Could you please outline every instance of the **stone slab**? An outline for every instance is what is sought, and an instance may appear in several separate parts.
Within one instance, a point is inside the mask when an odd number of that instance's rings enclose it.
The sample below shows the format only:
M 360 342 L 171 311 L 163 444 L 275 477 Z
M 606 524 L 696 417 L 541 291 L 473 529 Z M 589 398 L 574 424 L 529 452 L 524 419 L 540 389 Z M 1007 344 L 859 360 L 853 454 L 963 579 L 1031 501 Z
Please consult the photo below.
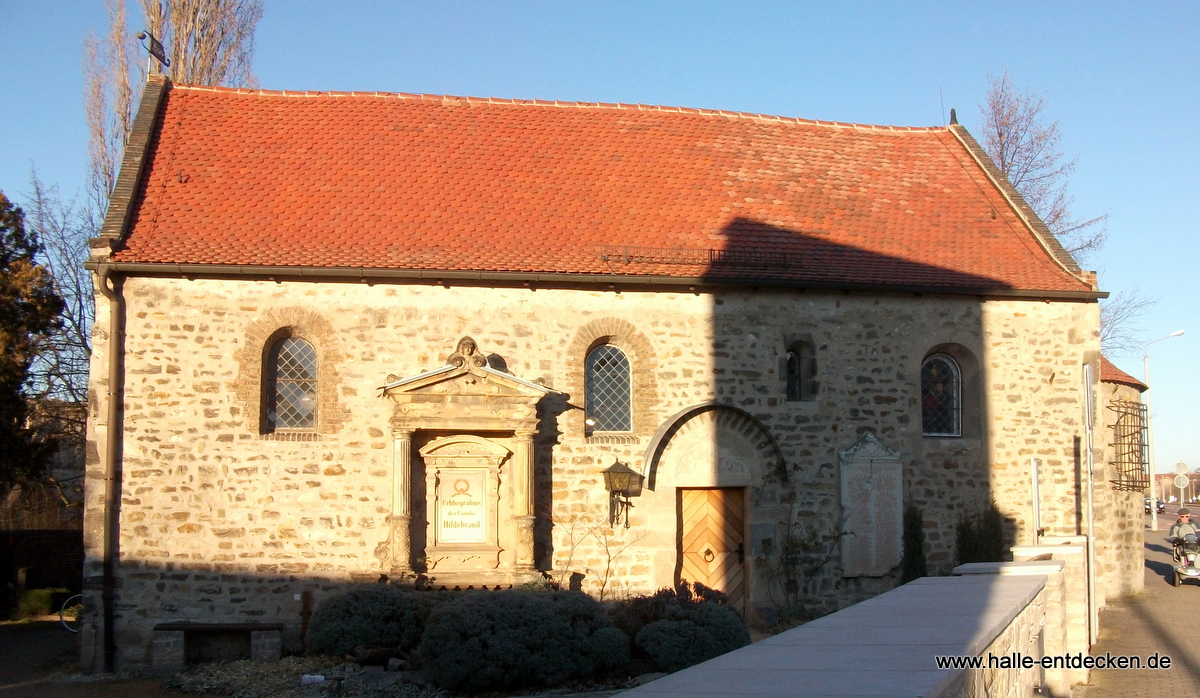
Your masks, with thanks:
M 986 649 L 1046 585 L 1046 576 L 969 576 L 921 579 L 854 606 L 624 693 L 658 698 L 749 695 L 828 696 L 940 696 L 963 671 L 937 669 L 935 656 L 977 654 Z
M 988 574 L 1009 575 L 1047 575 L 1061 572 L 1065 567 L 1065 561 L 1059 560 L 1029 560 L 1027 561 L 967 563 L 955 567 L 953 571 L 955 575 L 984 575 Z

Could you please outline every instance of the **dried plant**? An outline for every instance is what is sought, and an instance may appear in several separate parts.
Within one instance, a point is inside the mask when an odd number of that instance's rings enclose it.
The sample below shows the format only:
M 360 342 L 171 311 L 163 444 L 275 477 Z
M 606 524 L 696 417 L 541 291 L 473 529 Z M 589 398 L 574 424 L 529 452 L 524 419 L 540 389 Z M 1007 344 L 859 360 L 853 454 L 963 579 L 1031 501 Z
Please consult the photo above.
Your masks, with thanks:
M 1006 70 L 1000 77 L 988 76 L 989 88 L 985 103 L 980 107 L 983 118 L 983 146 L 998 167 L 1070 253 L 1078 258 L 1085 258 L 1101 248 L 1107 236 L 1106 223 L 1107 215 L 1084 219 L 1076 218 L 1071 210 L 1074 200 L 1068 193 L 1069 177 L 1075 170 L 1078 158 L 1066 160 L 1061 148 L 1062 137 L 1058 122 L 1046 123 L 1044 114 L 1046 103 L 1044 98 L 1032 93 L 1020 93 L 1014 87 Z

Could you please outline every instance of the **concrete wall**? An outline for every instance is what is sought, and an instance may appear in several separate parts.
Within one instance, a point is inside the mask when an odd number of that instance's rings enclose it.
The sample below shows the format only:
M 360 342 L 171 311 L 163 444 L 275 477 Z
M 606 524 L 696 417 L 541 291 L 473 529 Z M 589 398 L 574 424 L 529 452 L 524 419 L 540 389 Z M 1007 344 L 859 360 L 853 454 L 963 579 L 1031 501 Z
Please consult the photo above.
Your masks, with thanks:
M 563 411 L 547 416 L 537 443 L 540 564 L 556 579 L 582 573 L 584 589 L 597 594 L 607 572 L 606 594 L 645 591 L 670 583 L 674 574 L 674 492 L 667 486 L 637 498 L 630 529 L 611 528 L 598 458 L 610 454 L 639 469 L 647 443 L 663 420 L 689 406 L 713 400 L 745 409 L 779 444 L 788 470 L 774 492 L 752 489 L 752 544 L 784 518 L 833 532 L 840 526 L 838 455 L 869 431 L 903 456 L 905 498 L 924 509 L 930 573 L 947 573 L 954 564 L 954 522 L 994 498 L 1007 519 L 1013 543 L 1031 541 L 1029 457 L 1043 458 L 1043 525 L 1053 534 L 1078 534 L 1077 484 L 1082 405 L 1081 365 L 1098 353 L 1098 308 L 1093 304 L 902 295 L 735 290 L 707 293 L 662 293 L 132 278 L 126 281 L 127 315 L 118 643 L 125 663 L 144 663 L 152 623 L 177 619 L 242 618 L 289 623 L 284 645 L 297 642 L 300 589 L 322 592 L 381 573 L 373 551 L 385 537 L 392 482 L 389 423 L 393 405 L 377 393 L 389 374 L 407 376 L 442 365 L 462 335 L 474 336 L 482 352 L 498 354 L 511 373 L 568 393 Z M 321 358 L 319 427 L 310 441 L 261 434 L 259 408 L 263 342 L 283 326 L 314 343 Z M 634 433 L 622 437 L 584 436 L 581 350 L 598 336 L 609 336 L 630 355 L 635 376 Z M 967 381 L 964 438 L 925 438 L 921 433 L 919 373 L 922 358 L 939 346 L 960 355 Z M 107 352 L 107 301 L 98 300 L 89 438 L 86 539 L 92 588 L 99 574 Z M 816 603 L 831 610 L 894 587 L 899 573 L 880 578 L 843 578 L 835 560 L 815 579 Z M 786 346 L 799 338 L 816 346 L 819 396 L 811 402 L 786 402 L 783 375 Z M 760 569 L 754 580 L 754 602 L 765 614 L 773 611 Z

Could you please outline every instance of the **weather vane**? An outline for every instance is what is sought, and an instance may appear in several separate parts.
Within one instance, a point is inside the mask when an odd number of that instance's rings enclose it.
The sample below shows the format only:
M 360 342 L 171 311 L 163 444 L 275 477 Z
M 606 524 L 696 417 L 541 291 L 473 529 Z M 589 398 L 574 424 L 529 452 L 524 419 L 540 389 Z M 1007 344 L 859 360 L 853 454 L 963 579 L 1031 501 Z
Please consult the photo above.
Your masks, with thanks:
M 142 31 L 135 36 L 143 42 L 148 38 L 150 42 L 148 46 L 144 43 L 142 45 L 154 59 L 157 59 L 162 67 L 171 67 L 171 61 L 166 56 L 164 48 L 160 41 L 152 34 L 147 31 Z

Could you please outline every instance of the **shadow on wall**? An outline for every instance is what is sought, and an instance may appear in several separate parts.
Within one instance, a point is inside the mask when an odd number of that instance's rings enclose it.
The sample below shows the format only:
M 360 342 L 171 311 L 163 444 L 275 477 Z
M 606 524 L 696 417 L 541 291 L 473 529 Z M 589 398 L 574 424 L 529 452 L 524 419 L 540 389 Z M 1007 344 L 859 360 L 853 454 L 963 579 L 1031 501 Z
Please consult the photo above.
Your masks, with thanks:
M 713 454 L 689 453 L 689 457 L 714 458 L 714 481 L 704 484 L 706 503 L 688 508 L 696 496 L 688 486 L 675 493 L 678 559 L 677 576 L 748 596 L 748 610 L 763 623 L 784 615 L 832 610 L 893 588 L 900 580 L 901 515 L 905 504 L 916 504 L 923 512 L 929 573 L 946 575 L 955 564 L 955 528 L 961 518 L 983 511 L 993 499 L 988 465 L 990 416 L 984 393 L 982 303 L 977 296 L 937 294 L 939 289 L 1001 290 L 1009 287 L 998 280 L 834 243 L 822 236 L 737 217 L 721 232 L 710 250 L 625 248 L 613 258 L 616 273 L 650 273 L 664 265 L 709 257 L 698 276 L 711 291 L 712 401 L 746 415 L 737 425 L 715 420 Z M 891 481 L 881 470 L 864 481 L 843 482 L 841 455 L 869 435 L 898 456 Z M 669 425 L 666 442 L 647 454 L 648 489 L 673 486 L 669 468 L 690 467 L 669 461 L 673 440 L 707 412 L 699 411 Z M 783 468 L 751 462 L 781 452 Z M 1008 545 L 1015 541 L 1016 521 L 1003 522 Z M 739 476 L 748 471 L 770 474 L 749 483 Z M 747 448 L 757 440 L 770 440 L 769 447 Z

